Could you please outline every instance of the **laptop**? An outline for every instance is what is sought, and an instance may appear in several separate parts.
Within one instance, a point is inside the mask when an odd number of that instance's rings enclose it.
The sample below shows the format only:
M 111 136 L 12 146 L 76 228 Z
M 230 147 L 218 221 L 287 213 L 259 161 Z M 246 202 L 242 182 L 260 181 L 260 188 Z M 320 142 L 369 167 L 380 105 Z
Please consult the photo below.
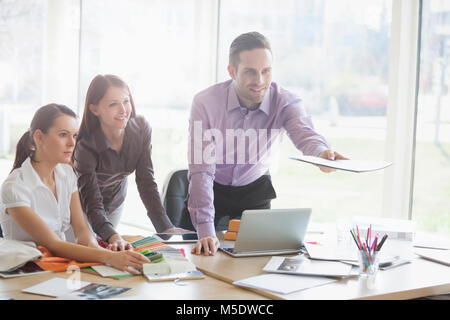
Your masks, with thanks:
M 245 257 L 256 256 L 277 255 L 294 254 L 299 252 L 305 236 L 311 213 L 311 208 L 301 208 L 299 209 L 279 209 L 257 210 L 245 210 L 242 215 L 238 234 L 234 245 L 221 245 L 218 249 L 234 257 Z

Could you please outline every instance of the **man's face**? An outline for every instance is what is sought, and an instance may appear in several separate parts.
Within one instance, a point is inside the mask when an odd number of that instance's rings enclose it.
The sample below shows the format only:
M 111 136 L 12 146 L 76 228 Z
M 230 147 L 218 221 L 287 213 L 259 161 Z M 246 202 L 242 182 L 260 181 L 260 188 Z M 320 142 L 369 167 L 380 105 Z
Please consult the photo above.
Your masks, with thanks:
M 239 100 L 246 108 L 251 109 L 258 108 L 269 88 L 272 78 L 272 53 L 267 49 L 261 48 L 257 48 L 252 50 L 242 51 L 240 54 L 240 60 L 237 68 L 230 64 L 228 67 L 229 74 L 235 82 L 235 87 Z

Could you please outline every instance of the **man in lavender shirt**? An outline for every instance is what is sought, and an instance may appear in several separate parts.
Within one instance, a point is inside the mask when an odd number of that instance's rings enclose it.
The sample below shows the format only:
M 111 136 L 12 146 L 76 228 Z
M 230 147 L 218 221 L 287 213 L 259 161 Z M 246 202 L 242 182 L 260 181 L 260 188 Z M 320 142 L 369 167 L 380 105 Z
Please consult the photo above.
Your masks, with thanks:
M 272 55 L 270 43 L 261 33 L 251 32 L 240 35 L 234 40 L 230 48 L 228 71 L 232 79 L 212 86 L 198 93 L 194 98 L 189 122 L 190 126 L 189 153 L 189 191 L 188 208 L 192 224 L 196 229 L 200 239 L 191 251 L 195 254 L 214 255 L 219 245 L 219 241 L 216 236 L 217 225 L 221 217 L 233 218 L 241 215 L 243 210 L 270 208 L 270 200 L 276 197 L 268 172 L 272 151 L 285 131 L 296 147 L 305 155 L 316 156 L 331 160 L 345 158 L 332 150 L 329 144 L 322 136 L 315 132 L 310 118 L 306 113 L 301 103 L 301 99 L 272 82 Z M 328 168 L 320 167 L 323 172 L 335 171 Z M 190 228 L 190 222 L 182 227 Z

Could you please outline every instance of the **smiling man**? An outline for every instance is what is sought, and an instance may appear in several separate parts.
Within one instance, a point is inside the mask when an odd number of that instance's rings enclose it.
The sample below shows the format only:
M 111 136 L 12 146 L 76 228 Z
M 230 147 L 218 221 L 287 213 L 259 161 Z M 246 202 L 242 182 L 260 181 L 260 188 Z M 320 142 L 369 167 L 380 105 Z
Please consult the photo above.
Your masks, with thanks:
M 269 173 L 272 151 L 285 131 L 297 149 L 306 155 L 316 156 L 331 160 L 345 158 L 332 150 L 329 144 L 322 136 L 315 132 L 310 117 L 306 114 L 299 97 L 283 89 L 272 81 L 272 51 L 269 41 L 261 34 L 256 31 L 239 35 L 232 43 L 230 49 L 228 71 L 231 79 L 207 88 L 194 97 L 190 118 L 189 169 L 189 195 L 187 209 L 191 217 L 185 212 L 181 227 L 187 229 L 195 227 L 199 235 L 199 240 L 191 252 L 197 254 L 214 255 L 219 245 L 215 230 L 226 230 L 227 220 L 240 216 L 245 209 L 269 209 L 271 200 L 277 197 Z M 331 172 L 331 169 L 320 167 L 323 172 Z

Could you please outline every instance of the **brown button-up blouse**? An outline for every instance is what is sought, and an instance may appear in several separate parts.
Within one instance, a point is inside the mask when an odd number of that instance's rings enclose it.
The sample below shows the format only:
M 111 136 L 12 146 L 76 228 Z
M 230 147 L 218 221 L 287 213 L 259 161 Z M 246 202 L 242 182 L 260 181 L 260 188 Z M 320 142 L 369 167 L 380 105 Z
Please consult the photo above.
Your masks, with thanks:
M 127 190 L 127 176 L 135 171 L 136 182 L 140 196 L 147 210 L 147 215 L 158 232 L 174 227 L 167 215 L 161 201 L 157 185 L 154 178 L 154 172 L 151 157 L 151 127 L 142 115 L 129 119 L 125 132 L 123 144 L 120 153 L 110 148 L 109 144 L 100 127 L 89 137 L 82 137 L 78 142 L 74 152 L 74 168 L 78 178 L 78 187 L 83 208 L 93 229 L 105 242 L 113 235 L 117 233 L 107 217 L 107 213 L 116 210 L 124 201 Z

